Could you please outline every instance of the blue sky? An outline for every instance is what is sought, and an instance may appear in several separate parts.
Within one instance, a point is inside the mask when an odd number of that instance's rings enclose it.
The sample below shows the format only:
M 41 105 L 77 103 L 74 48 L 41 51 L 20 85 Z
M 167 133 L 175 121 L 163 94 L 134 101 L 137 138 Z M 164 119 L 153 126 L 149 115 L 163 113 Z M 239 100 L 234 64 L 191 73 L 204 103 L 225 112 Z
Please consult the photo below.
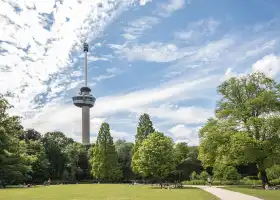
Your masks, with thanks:
M 217 99 L 216 87 L 223 81 L 232 76 L 241 76 L 258 70 L 278 80 L 280 69 L 280 2 L 276 0 L 236 0 L 232 1 L 218 0 L 107 0 L 83 1 L 27 0 L 23 1 L 1 0 L 0 8 L 0 93 L 9 91 L 14 95 L 8 99 L 15 106 L 10 112 L 22 116 L 22 123 L 27 128 L 34 128 L 42 132 L 58 130 L 81 142 L 81 110 L 73 106 L 71 97 L 77 94 L 83 83 L 83 59 L 82 44 L 85 39 L 90 45 L 89 60 L 89 85 L 92 89 L 92 93 L 97 99 L 95 107 L 91 109 L 91 141 L 95 140 L 101 123 L 106 120 L 111 126 L 111 133 L 115 139 L 122 138 L 133 142 L 139 116 L 145 112 L 149 113 L 157 130 L 161 131 L 170 136 L 176 141 L 185 141 L 192 145 L 199 143 L 197 131 L 209 117 L 214 115 L 215 104 Z

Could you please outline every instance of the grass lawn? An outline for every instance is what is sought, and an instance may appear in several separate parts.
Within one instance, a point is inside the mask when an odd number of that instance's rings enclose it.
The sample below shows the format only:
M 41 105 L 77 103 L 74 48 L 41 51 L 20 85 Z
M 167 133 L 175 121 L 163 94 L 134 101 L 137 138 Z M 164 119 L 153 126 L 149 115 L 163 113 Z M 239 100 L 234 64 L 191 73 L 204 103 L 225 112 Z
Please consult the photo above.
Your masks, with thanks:
M 217 200 L 219 199 L 199 189 L 194 188 L 176 189 L 155 189 L 148 186 L 119 185 L 93 184 L 79 184 L 77 185 L 65 185 L 43 186 L 37 186 L 34 188 L 16 188 L 0 189 L 0 199 L 3 200 L 188 200 L 192 199 L 199 200 Z
M 238 192 L 246 194 L 257 197 L 261 198 L 265 200 L 280 200 L 280 190 L 269 190 L 257 189 L 253 189 L 248 187 L 242 186 L 235 186 L 233 187 L 224 187 L 224 189 L 228 189 L 229 190 Z

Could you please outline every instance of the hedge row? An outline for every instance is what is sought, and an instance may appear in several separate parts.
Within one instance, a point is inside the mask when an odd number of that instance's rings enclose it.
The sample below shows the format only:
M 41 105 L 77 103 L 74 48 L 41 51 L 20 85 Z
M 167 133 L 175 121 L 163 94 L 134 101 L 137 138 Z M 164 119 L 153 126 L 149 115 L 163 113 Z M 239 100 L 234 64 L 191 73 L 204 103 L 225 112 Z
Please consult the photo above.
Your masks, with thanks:
M 237 180 L 229 181 L 231 180 L 225 181 L 214 180 L 212 183 L 212 185 L 260 185 L 262 184 L 261 180 L 252 180 L 246 179 L 248 180 L 243 180 L 235 181 Z M 207 181 L 201 180 L 193 180 L 189 181 L 184 181 L 183 184 L 186 185 L 206 185 L 208 184 Z M 274 185 L 280 185 L 280 179 L 274 179 L 276 180 L 271 180 L 270 183 Z

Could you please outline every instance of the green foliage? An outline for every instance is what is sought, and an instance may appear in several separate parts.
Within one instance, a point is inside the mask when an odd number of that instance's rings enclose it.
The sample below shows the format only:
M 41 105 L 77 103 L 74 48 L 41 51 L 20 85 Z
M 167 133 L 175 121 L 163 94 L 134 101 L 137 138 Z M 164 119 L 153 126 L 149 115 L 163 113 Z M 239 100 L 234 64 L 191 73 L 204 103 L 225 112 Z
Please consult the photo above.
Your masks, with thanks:
M 121 168 L 123 176 L 123 180 L 126 181 L 135 179 L 135 176 L 131 168 L 131 161 L 133 152 L 133 148 L 134 144 L 129 142 L 127 142 L 124 140 L 117 140 L 115 143 L 116 153 L 117 151 L 118 156 L 118 160 L 121 166 Z
M 240 185 L 261 185 L 262 183 L 262 181 L 257 179 L 258 180 L 252 180 L 245 177 L 241 180 L 240 181 Z
M 273 165 L 273 166 L 267 169 L 266 172 L 267 170 L 267 175 L 269 180 L 276 179 L 280 179 L 280 165 Z
M 138 125 L 137 130 L 136 139 L 134 148 L 134 152 L 136 152 L 140 146 L 143 140 L 150 134 L 156 131 L 155 130 L 153 127 L 153 124 L 151 120 L 149 115 L 145 113 L 144 114 L 140 116 Z
M 271 184 L 276 185 L 280 185 L 280 179 L 274 179 L 270 181 Z
M 67 163 L 67 156 L 64 151 L 64 149 L 70 144 L 75 142 L 72 139 L 68 138 L 61 132 L 47 132 L 42 139 L 43 145 L 45 149 L 47 157 L 50 163 L 50 169 L 51 167 L 50 176 L 54 179 L 60 179 L 65 168 Z
M 26 172 L 31 169 L 27 164 L 28 157 L 27 159 L 24 154 L 25 146 L 21 146 L 21 144 L 18 138 L 22 134 L 23 130 L 18 117 L 14 116 L 10 116 L 7 112 L 11 106 L 8 104 L 7 100 L 0 96 L 0 181 L 5 188 L 5 184 L 12 183 L 17 183 L 25 179 Z
M 102 123 L 101 127 L 99 131 L 95 147 L 94 146 L 93 152 L 91 156 L 92 174 L 95 177 L 100 180 L 105 181 L 116 181 L 121 179 L 122 175 L 118 161 L 118 157 L 116 152 L 114 143 L 110 133 L 110 128 L 108 123 Z
M 76 180 L 76 173 L 77 171 L 79 158 L 81 154 L 82 154 L 84 150 L 84 146 L 82 144 L 76 143 L 71 143 L 66 146 L 66 147 L 63 151 L 64 156 L 65 154 L 66 159 L 65 163 L 67 168 L 70 173 L 70 176 L 72 180 Z
M 201 144 L 199 148 L 199 157 L 204 167 L 212 166 L 216 163 L 235 166 L 243 164 L 255 163 L 261 173 L 263 184 L 268 182 L 265 171 L 265 169 L 271 166 L 274 162 L 278 162 L 280 158 L 280 149 L 279 145 L 280 139 L 280 117 L 274 114 L 280 111 L 280 85 L 271 79 L 260 73 L 255 73 L 239 78 L 232 78 L 224 82 L 218 87 L 218 91 L 221 97 L 220 101 L 217 102 L 216 119 L 209 119 L 208 121 L 200 131 Z
M 206 181 L 209 176 L 208 172 L 206 171 L 202 171 L 199 176 L 200 181 L 201 180 L 205 180 Z
M 239 173 L 238 173 L 236 168 L 232 166 L 226 166 L 218 164 L 217 163 L 214 167 L 213 172 L 214 179 L 217 180 L 225 181 L 230 180 L 240 180 L 241 177 Z
M 186 185 L 206 185 L 207 183 L 207 181 L 203 180 L 192 180 L 188 181 L 184 181 L 183 184 Z
M 183 142 L 176 144 L 175 149 L 175 151 L 176 163 L 179 164 L 183 162 L 188 158 L 189 148 L 188 149 L 187 143 Z
M 199 179 L 199 175 L 194 171 L 191 173 L 191 178 L 190 176 L 191 180 L 198 180 Z
M 176 165 L 176 161 L 174 155 L 173 142 L 171 138 L 164 136 L 163 133 L 156 132 L 149 135 L 143 142 L 139 149 L 138 154 L 138 159 L 134 161 L 137 168 L 141 175 L 145 177 L 153 177 L 161 180 L 167 177 L 168 174 L 175 169 Z
M 133 150 L 134 154 L 133 154 L 131 166 L 134 173 L 139 174 L 140 172 L 137 164 L 136 163 L 138 159 L 139 161 L 139 154 L 138 150 L 140 147 L 144 139 L 146 139 L 148 135 L 156 131 L 155 130 L 153 127 L 153 124 L 148 114 L 144 113 L 144 114 L 140 116 L 138 125 L 137 130 L 136 138 L 135 143 Z
M 28 161 L 28 165 L 32 167 L 31 168 L 27 174 L 33 178 L 31 180 L 34 182 L 41 182 L 47 179 L 49 174 L 48 173 L 49 162 L 47 158 L 43 144 L 38 140 L 28 140 L 26 146 L 26 155 L 29 159 Z

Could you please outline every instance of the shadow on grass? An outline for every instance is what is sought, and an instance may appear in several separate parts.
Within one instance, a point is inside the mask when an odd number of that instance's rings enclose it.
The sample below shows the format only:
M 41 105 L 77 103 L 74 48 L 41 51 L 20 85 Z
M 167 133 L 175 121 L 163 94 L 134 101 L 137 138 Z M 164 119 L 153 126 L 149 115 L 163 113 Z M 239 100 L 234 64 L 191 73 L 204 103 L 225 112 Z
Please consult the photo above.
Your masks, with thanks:
M 251 185 L 236 185 L 232 186 L 229 186 L 224 187 L 226 190 L 227 187 L 230 188 L 236 188 L 245 189 L 260 190 L 266 190 L 260 185 L 259 184 L 256 188 L 256 186 L 254 187 Z

